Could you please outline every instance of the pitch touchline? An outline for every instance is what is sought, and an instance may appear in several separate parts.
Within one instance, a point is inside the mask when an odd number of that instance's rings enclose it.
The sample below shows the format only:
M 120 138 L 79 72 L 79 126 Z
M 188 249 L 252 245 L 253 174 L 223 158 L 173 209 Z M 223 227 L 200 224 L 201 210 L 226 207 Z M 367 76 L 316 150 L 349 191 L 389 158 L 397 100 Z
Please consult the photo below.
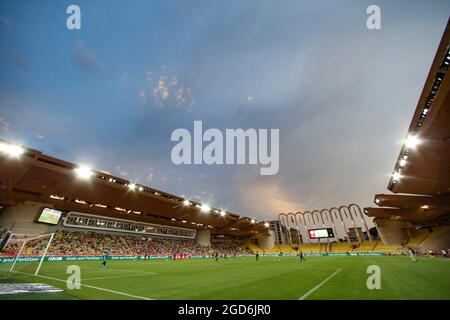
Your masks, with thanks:
M 340 268 L 337 270 L 332 274 L 316 286 L 310 290 L 298 299 L 299 300 L 303 300 L 307 298 L 308 296 L 318 289 L 333 277 L 343 269 Z
M 145 300 L 155 300 L 150 298 L 139 296 L 133 295 L 118 291 L 103 288 L 84 284 L 79 283 L 81 284 L 78 285 L 82 286 L 98 290 L 112 293 L 129 297 L 134 298 Z M 66 280 L 64 280 L 52 277 L 31 274 L 17 271 L 11 271 L 17 273 L 25 274 L 37 277 L 49 279 L 66 283 Z

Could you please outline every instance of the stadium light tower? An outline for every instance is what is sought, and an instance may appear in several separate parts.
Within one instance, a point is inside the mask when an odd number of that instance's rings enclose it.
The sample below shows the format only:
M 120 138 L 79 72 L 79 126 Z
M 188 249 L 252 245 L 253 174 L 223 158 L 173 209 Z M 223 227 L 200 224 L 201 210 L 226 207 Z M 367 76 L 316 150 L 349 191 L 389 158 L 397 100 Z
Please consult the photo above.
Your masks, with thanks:
M 89 167 L 85 166 L 80 166 L 74 170 L 77 176 L 82 179 L 89 179 L 94 173 Z
M 18 145 L 1 142 L 0 143 L 0 152 L 2 152 L 12 157 L 18 157 L 23 154 L 25 150 L 22 147 Z

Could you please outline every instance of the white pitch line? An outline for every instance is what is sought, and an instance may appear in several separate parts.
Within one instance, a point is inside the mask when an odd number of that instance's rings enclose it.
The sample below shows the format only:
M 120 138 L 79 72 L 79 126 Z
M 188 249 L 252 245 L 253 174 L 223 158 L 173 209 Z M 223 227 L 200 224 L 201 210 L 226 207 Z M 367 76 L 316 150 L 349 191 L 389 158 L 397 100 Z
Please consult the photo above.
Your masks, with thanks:
M 340 268 L 337 270 L 332 274 L 316 286 L 315 287 L 311 289 L 306 293 L 297 300 L 303 300 L 305 299 L 311 294 L 318 289 L 333 277 L 343 269 Z
M 108 292 L 133 298 L 145 300 L 155 300 L 150 298 L 139 296 L 133 295 L 118 291 L 103 288 L 84 284 L 79 283 L 81 284 L 78 285 L 85 287 L 107 292 Z M 23 274 L 27 274 L 31 276 L 43 278 L 63 282 L 68 282 L 65 280 L 47 276 L 37 275 L 22 272 L 16 271 L 11 271 L 14 272 Z

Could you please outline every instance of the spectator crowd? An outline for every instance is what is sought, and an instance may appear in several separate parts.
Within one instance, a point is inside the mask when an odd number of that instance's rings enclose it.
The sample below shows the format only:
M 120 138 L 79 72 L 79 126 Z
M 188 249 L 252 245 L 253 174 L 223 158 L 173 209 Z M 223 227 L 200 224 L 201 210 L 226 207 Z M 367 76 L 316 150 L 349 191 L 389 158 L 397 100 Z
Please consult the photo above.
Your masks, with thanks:
M 102 255 L 105 251 L 109 251 L 110 255 L 130 255 L 153 256 L 171 256 L 175 254 L 181 254 L 189 256 L 211 256 L 217 253 L 220 256 L 230 256 L 251 253 L 248 250 L 243 248 L 243 243 L 229 242 L 215 242 L 208 246 L 202 246 L 193 240 L 187 240 L 164 238 L 153 238 L 135 235 L 111 234 L 95 232 L 86 232 L 61 230 L 54 233 L 54 237 L 48 251 L 47 255 Z M 44 238 L 32 240 L 28 240 L 22 250 L 21 254 L 28 255 L 42 254 L 50 238 Z M 4 249 L 2 254 L 15 254 L 20 250 L 21 244 L 19 239 L 8 244 Z

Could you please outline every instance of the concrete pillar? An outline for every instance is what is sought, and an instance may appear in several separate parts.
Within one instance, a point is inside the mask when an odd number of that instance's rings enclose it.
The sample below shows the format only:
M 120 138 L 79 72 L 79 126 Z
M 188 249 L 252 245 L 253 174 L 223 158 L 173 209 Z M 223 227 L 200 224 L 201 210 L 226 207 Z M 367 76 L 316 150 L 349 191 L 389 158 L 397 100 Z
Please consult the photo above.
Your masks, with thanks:
M 14 226 L 12 230 L 14 233 L 25 234 L 43 234 L 47 233 L 49 229 L 49 225 L 41 223 L 36 223 L 35 220 L 40 209 L 44 207 L 53 207 L 49 204 L 26 201 L 13 206 L 3 208 L 0 214 L 0 224 L 1 228 L 10 228 L 13 224 Z
M 210 246 L 211 242 L 211 234 L 210 230 L 198 230 L 196 233 L 195 241 L 199 244 L 203 246 Z
M 268 233 L 261 233 L 255 236 L 258 246 L 265 250 L 269 250 L 273 248 L 275 243 L 275 236 L 274 231 L 270 230 L 269 229 Z
M 386 219 L 378 219 L 378 218 L 373 220 L 378 230 L 380 236 L 384 244 L 389 245 L 402 245 L 408 243 L 408 236 L 405 229 L 409 226 L 405 222 Z

